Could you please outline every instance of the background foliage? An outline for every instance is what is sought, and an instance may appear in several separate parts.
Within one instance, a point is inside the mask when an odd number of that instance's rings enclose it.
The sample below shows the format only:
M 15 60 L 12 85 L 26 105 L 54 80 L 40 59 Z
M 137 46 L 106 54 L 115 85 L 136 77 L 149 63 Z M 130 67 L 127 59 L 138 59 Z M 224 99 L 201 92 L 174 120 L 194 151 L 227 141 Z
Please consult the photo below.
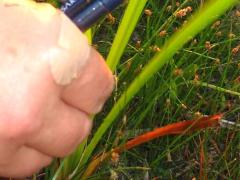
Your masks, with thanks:
M 121 7 L 108 16 L 92 29 L 93 44 L 106 58 L 109 65 L 116 75 L 117 82 L 115 91 L 102 112 L 95 117 L 93 135 L 81 145 L 75 154 L 65 160 L 53 163 L 52 167 L 46 169 L 45 179 L 55 178 L 60 179 L 79 179 L 92 156 L 99 153 L 110 149 L 141 133 L 152 130 L 157 127 L 187 119 L 193 119 L 200 116 L 224 112 L 226 119 L 239 123 L 240 119 L 240 94 L 240 52 L 240 13 L 239 6 L 232 7 L 223 15 L 216 19 L 217 16 L 223 14 L 220 8 L 227 9 L 226 4 L 237 2 L 232 0 L 212 1 L 211 5 L 204 6 L 205 1 L 193 0 L 162 0 L 137 1 L 131 0 L 124 17 L 124 21 L 121 21 L 126 6 Z M 208 179 L 238 179 L 240 175 L 240 134 L 238 129 L 219 128 L 219 129 L 206 130 L 183 136 L 170 136 L 152 141 L 121 154 L 113 154 L 111 159 L 103 164 L 90 179 L 176 179 L 180 178 L 187 179 L 197 178 Z M 149 62 L 153 62 L 153 56 L 156 62 L 164 59 L 160 72 L 157 67 L 159 63 L 153 64 L 151 71 L 144 71 L 143 81 L 149 78 L 146 84 L 140 83 L 142 87 L 138 93 L 129 95 L 127 90 Z M 199 30 L 215 18 L 214 22 L 198 34 Z M 201 15 L 193 16 L 198 9 L 202 10 Z M 139 88 L 137 83 L 132 89 L 134 91 Z M 178 31 L 185 24 L 185 31 Z M 122 101 L 118 105 L 117 100 L 121 97 Z M 117 38 L 113 41 L 118 29 Z M 189 42 L 180 48 L 187 40 Z M 155 75 L 150 77 L 154 70 Z M 205 12 L 209 9 L 209 15 Z M 198 25 L 190 22 L 198 22 Z M 106 123 L 102 124 L 103 118 Z M 119 30 L 119 23 L 122 22 Z M 210 7 L 219 7 L 215 9 Z M 86 147 L 90 142 L 90 146 Z

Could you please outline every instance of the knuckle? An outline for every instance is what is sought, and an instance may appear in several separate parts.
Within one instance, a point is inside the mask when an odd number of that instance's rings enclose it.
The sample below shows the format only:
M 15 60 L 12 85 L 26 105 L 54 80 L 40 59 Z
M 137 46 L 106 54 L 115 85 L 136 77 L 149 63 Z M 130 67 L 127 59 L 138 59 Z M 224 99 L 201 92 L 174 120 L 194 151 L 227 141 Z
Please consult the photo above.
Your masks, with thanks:
M 38 117 L 32 112 L 25 108 L 25 110 L 20 112 L 15 112 L 8 117 L 7 126 L 7 132 L 5 133 L 7 136 L 7 138 L 14 139 L 20 139 L 29 137 L 29 135 L 33 134 L 36 130 L 40 129 L 41 123 L 36 117 Z
M 110 95 L 114 89 L 115 83 L 115 75 L 114 77 L 111 73 L 108 77 L 108 81 L 107 79 L 108 83 L 107 88 L 106 87 L 106 92 L 107 96 L 111 96 Z
M 65 142 L 60 145 L 58 154 L 56 155 L 59 157 L 64 157 L 72 153 L 77 147 L 89 134 L 91 130 L 92 126 L 92 121 L 87 116 L 83 117 L 81 118 L 83 118 L 79 124 L 74 127 L 70 128 L 68 132 L 68 137 Z M 66 138 L 66 135 L 65 136 Z
M 111 94 L 114 88 L 115 84 L 114 78 L 115 79 L 111 72 L 109 71 L 105 77 L 105 81 L 103 83 L 102 88 L 102 92 L 101 96 L 103 97 L 100 97 L 102 101 L 103 102 L 107 101 L 106 100 Z
M 97 100 L 98 104 L 97 102 L 94 109 L 93 107 L 93 111 L 94 113 L 98 113 L 102 110 L 105 103 L 108 97 L 111 95 L 114 88 L 114 76 L 112 75 L 108 75 L 108 77 L 107 77 L 105 82 L 105 86 L 103 86 L 103 89 L 98 101 Z

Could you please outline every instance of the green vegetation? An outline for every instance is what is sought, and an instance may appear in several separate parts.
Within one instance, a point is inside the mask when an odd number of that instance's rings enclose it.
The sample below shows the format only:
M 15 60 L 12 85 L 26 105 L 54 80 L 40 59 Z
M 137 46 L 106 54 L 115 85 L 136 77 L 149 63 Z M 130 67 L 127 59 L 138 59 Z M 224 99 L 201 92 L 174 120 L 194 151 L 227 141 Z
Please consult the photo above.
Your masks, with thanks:
M 113 17 L 109 16 L 92 29 L 93 44 L 106 58 L 111 69 L 115 72 L 117 81 L 116 88 L 103 111 L 94 118 L 94 129 L 91 137 L 80 145 L 79 149 L 69 157 L 55 162 L 45 170 L 45 179 L 80 179 L 94 155 L 111 149 L 142 133 L 164 125 L 188 119 L 193 119 L 203 114 L 208 115 L 225 112 L 225 119 L 240 123 L 240 13 L 238 0 L 213 0 L 208 2 L 196 0 L 137 0 L 130 0 L 127 9 L 126 5 L 113 12 Z M 219 128 L 205 130 L 188 135 L 164 137 L 147 143 L 131 150 L 126 151 L 119 155 L 114 154 L 110 160 L 103 163 L 100 167 L 89 179 L 143 179 L 143 177 L 151 179 L 190 179 L 194 178 L 201 179 L 238 179 L 240 175 L 240 132 L 236 129 Z

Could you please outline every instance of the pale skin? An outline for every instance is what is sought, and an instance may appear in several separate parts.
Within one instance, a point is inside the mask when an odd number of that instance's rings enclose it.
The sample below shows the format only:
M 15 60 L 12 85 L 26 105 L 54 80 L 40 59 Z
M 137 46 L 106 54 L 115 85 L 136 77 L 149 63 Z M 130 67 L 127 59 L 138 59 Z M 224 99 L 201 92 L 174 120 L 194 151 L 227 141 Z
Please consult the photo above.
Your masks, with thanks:
M 32 175 L 51 163 L 54 157 L 64 157 L 72 153 L 82 140 L 88 136 L 91 129 L 92 123 L 89 117 L 94 114 L 100 111 L 104 103 L 111 93 L 113 89 L 113 76 L 102 57 L 92 48 L 88 44 L 84 36 L 78 29 L 64 14 L 50 6 L 42 3 L 38 4 L 34 3 L 29 0 L 0 0 L 0 83 L 0 177 L 7 177 L 20 178 Z

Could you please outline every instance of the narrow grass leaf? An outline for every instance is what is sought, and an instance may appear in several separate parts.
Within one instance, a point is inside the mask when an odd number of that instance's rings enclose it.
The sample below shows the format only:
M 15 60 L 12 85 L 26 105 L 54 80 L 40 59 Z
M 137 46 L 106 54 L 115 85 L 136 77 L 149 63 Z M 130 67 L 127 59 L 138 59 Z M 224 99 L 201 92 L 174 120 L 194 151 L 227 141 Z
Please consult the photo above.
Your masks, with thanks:
M 148 0 L 130 0 L 127 8 L 125 12 L 119 27 L 115 38 L 110 50 L 109 54 L 107 58 L 107 63 L 111 70 L 114 71 L 117 65 L 121 58 L 129 40 L 135 28 L 139 18 L 141 15 L 147 1 Z
M 207 87 L 217 91 L 229 94 L 236 96 L 239 96 L 240 98 L 240 92 L 238 92 L 227 89 L 211 84 L 205 82 L 197 81 L 189 81 L 190 83 L 198 86 Z

